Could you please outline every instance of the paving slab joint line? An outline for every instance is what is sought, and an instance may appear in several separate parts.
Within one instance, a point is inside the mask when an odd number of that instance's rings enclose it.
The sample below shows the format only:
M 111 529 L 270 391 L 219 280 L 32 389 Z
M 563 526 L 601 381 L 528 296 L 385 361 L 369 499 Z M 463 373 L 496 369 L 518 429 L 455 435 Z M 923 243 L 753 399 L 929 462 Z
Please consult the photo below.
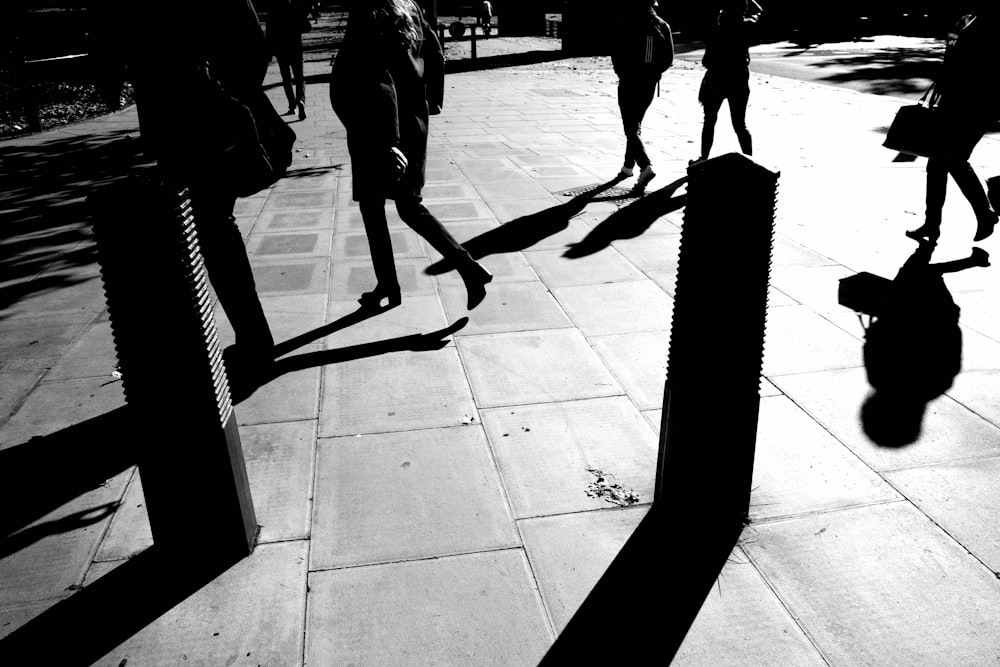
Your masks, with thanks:
M 384 560 L 347 565 L 315 568 L 309 567 L 307 573 L 331 572 L 351 570 L 369 567 L 441 560 L 479 554 L 520 551 L 524 554 L 525 550 L 523 544 L 518 546 L 511 546 L 487 548 L 444 553 L 431 556 L 425 556 Z

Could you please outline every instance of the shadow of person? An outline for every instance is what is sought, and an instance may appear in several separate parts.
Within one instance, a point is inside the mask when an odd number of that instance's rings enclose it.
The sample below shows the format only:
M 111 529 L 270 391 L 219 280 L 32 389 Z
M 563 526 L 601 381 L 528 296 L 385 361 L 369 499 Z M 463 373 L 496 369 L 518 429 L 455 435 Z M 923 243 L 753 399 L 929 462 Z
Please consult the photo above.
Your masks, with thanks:
M 643 197 L 613 213 L 596 227 L 580 242 L 572 244 L 562 256 L 573 259 L 594 254 L 608 247 L 613 241 L 637 237 L 644 233 L 653 223 L 665 214 L 678 210 L 686 204 L 686 195 L 673 196 L 675 192 L 688 181 L 685 175 L 662 188 Z
M 518 252 L 530 248 L 537 243 L 567 228 L 571 219 L 583 211 L 587 204 L 597 199 L 599 195 L 609 190 L 624 179 L 620 175 L 610 181 L 597 185 L 578 194 L 565 203 L 512 220 L 479 235 L 462 244 L 475 260 L 491 255 Z M 454 268 L 448 260 L 441 260 L 427 267 L 425 274 L 438 275 L 448 272 Z
M 463 316 L 445 328 L 421 334 L 413 334 L 329 350 L 310 352 L 279 359 L 268 368 L 247 372 L 234 368 L 230 378 L 230 387 L 233 403 L 239 404 L 254 394 L 259 388 L 285 374 L 296 371 L 401 351 L 429 351 L 441 349 L 449 343 L 448 337 L 465 327 L 470 319 Z M 376 309 L 363 307 L 333 322 L 304 333 L 275 346 L 276 356 L 287 354 L 298 348 L 366 319 L 387 309 Z
M 873 300 L 868 313 L 873 318 L 866 331 L 863 353 L 867 377 L 873 391 L 861 407 L 860 418 L 864 432 L 876 444 L 883 447 L 903 447 L 919 439 L 927 404 L 950 388 L 961 367 L 962 335 L 958 323 L 960 311 L 941 276 L 946 273 L 990 265 L 988 252 L 976 247 L 967 258 L 938 264 L 929 264 L 935 243 L 923 241 L 879 298 Z

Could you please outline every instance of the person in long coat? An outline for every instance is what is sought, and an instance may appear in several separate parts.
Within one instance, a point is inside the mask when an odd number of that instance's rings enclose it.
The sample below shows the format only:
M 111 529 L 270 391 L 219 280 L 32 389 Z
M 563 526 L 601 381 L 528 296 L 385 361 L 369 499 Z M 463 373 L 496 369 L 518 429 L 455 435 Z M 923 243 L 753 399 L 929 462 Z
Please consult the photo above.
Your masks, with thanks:
M 305 100 L 305 90 L 303 70 L 303 55 L 302 36 L 303 28 L 308 27 L 309 3 L 299 0 L 269 0 L 267 7 L 266 36 L 271 53 L 277 60 L 284 90 L 288 104 L 288 115 L 298 113 L 299 120 L 304 120 L 306 116 L 304 104 Z
M 359 203 L 369 243 L 377 285 L 358 300 L 363 306 L 377 307 L 387 298 L 389 307 L 400 304 L 401 298 L 385 212 L 386 199 L 393 199 L 401 219 L 426 240 L 458 271 L 467 289 L 469 310 L 485 299 L 485 286 L 493 277 L 452 236 L 422 203 L 428 135 L 429 114 L 440 113 L 443 104 L 444 58 L 439 41 L 414 0 L 377 0 L 369 2 L 355 2 L 350 9 L 345 38 L 333 65 L 330 92 L 334 110 L 346 128 L 353 175 L 353 199 Z
M 161 173 L 169 182 L 189 189 L 199 242 L 210 281 L 235 331 L 236 344 L 227 356 L 227 368 L 249 374 L 266 371 L 274 361 L 273 338 L 256 291 L 255 282 L 242 237 L 233 217 L 236 196 L 226 191 L 220 174 L 213 170 L 225 148 L 218 138 L 227 132 L 225 114 L 219 114 L 216 101 L 222 97 L 249 99 L 260 92 L 269 60 L 264 35 L 250 0 L 223 0 L 198 4 L 193 0 L 180 0 L 171 7 L 181 16 L 198 16 L 198 20 L 185 27 L 182 46 L 175 24 L 163 21 L 159 5 L 135 5 L 143 28 L 131 39 L 128 65 L 134 84 L 143 150 L 148 157 L 156 160 Z

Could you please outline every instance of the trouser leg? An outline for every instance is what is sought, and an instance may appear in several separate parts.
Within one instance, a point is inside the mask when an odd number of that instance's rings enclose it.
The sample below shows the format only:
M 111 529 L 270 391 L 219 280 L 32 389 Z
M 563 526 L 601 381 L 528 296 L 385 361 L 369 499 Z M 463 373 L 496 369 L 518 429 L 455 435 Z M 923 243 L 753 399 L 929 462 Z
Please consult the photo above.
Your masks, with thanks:
M 429 242 L 434 249 L 438 252 L 456 268 L 460 269 L 475 261 L 461 244 L 459 244 L 435 216 L 422 204 L 422 199 L 418 196 L 410 198 L 400 197 L 396 199 L 397 211 L 404 222 L 418 234 Z
M 730 114 L 733 127 L 738 139 L 742 152 L 747 155 L 752 155 L 752 138 L 746 124 L 746 114 L 749 92 L 747 91 L 736 95 L 732 95 L 728 98 Z
M 369 199 L 359 202 L 370 250 L 373 268 L 378 286 L 388 289 L 398 288 L 398 279 L 393 254 L 392 244 L 385 212 L 385 199 Z

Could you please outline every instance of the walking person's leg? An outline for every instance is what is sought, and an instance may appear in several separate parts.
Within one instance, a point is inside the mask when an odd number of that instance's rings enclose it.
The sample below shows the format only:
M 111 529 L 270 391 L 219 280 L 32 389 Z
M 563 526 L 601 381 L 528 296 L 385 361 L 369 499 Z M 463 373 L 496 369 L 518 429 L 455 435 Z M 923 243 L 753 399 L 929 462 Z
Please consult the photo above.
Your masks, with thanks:
M 634 156 L 637 164 L 641 170 L 635 185 L 635 190 L 642 190 L 656 175 L 652 168 L 651 162 L 641 138 L 641 128 L 644 117 L 654 97 L 657 80 L 653 79 L 638 81 L 635 92 L 635 141 Z
M 708 160 L 714 141 L 714 132 L 722 102 L 724 98 L 705 74 L 699 93 L 699 100 L 703 106 L 704 118 L 701 136 L 701 153 L 698 160 Z
M 926 170 L 925 221 L 921 227 L 905 233 L 909 237 L 915 240 L 925 239 L 929 241 L 936 241 L 939 237 L 942 218 L 942 211 L 946 196 L 948 171 L 947 161 L 942 158 L 928 158 Z
M 458 243 L 441 223 L 423 204 L 420 195 L 408 196 L 398 195 L 396 201 L 397 211 L 404 222 L 422 237 L 456 269 L 465 284 L 468 296 L 467 308 L 471 310 L 485 299 L 485 285 L 491 281 L 493 277 L 487 269 L 473 259 L 466 249 Z
M 364 293 L 358 300 L 363 307 L 378 307 L 384 297 L 388 299 L 388 308 L 401 304 L 401 295 L 393 255 L 393 251 L 385 211 L 385 200 L 380 198 L 369 198 L 360 200 L 359 205 L 369 245 L 372 263 L 377 285 L 372 291 Z
M 305 89 L 303 67 L 303 54 L 300 41 L 298 48 L 291 58 L 291 68 L 295 86 L 296 102 L 298 113 L 298 118 L 303 121 L 306 117 L 304 104 L 305 100 Z
M 752 138 L 746 124 L 746 112 L 748 104 L 749 88 L 737 93 L 729 95 L 728 99 L 729 107 L 733 128 L 737 136 L 741 150 L 746 155 L 752 155 Z
M 287 54 L 278 54 L 276 57 L 282 82 L 282 86 L 288 102 L 288 109 L 287 114 L 294 114 L 296 110 L 296 100 L 293 89 L 292 72 L 292 67 L 291 60 Z
M 640 123 L 636 118 L 633 87 L 632 81 L 626 79 L 620 79 L 618 86 L 618 101 L 626 143 L 623 165 L 619 175 L 623 177 L 631 176 L 636 162 L 636 145 L 641 143 L 638 138 Z

